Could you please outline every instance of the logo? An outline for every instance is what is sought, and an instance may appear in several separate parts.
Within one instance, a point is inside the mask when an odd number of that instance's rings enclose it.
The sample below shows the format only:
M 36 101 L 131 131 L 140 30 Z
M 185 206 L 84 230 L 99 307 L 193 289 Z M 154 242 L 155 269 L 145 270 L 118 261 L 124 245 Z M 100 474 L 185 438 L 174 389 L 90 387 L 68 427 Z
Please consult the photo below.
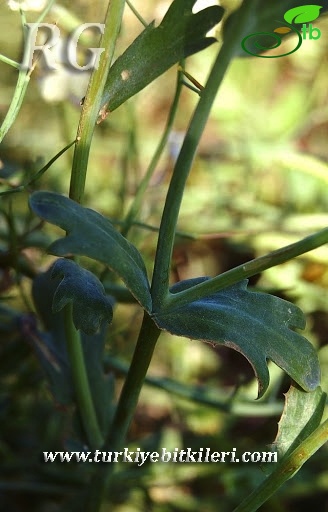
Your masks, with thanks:
M 284 17 L 284 21 L 276 20 L 281 25 L 271 32 L 261 32 L 249 34 L 242 40 L 241 45 L 244 51 L 250 55 L 263 58 L 277 58 L 289 55 L 298 50 L 302 44 L 303 40 L 307 39 L 318 40 L 321 36 L 321 31 L 310 23 L 314 21 L 319 17 L 322 6 L 310 4 L 293 8 L 285 12 Z M 295 33 L 298 37 L 295 48 L 286 53 L 278 55 L 261 55 L 256 52 L 263 52 L 272 49 L 278 48 L 282 42 L 281 36 L 291 32 Z M 297 30 L 291 23 L 302 24 L 301 29 Z M 264 45 L 260 43 L 261 39 Z M 274 40 L 275 44 L 271 41 Z

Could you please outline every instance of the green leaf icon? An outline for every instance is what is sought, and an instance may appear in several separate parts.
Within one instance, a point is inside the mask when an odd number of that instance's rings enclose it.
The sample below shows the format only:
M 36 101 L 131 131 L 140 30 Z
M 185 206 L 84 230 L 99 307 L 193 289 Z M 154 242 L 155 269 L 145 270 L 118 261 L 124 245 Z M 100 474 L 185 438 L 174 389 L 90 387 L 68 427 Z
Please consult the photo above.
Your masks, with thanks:
M 288 10 L 284 15 L 284 19 L 289 23 L 307 23 L 313 21 L 319 17 L 322 6 L 311 4 L 305 5 L 293 8 Z

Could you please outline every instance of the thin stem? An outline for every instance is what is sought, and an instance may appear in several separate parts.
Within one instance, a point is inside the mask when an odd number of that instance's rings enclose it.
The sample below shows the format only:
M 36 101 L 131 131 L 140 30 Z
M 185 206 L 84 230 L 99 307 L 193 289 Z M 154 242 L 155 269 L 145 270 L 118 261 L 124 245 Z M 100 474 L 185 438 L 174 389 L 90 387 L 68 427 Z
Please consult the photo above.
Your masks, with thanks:
M 8 110 L 4 120 L 0 128 L 0 144 L 8 131 L 14 123 L 20 110 L 22 104 L 24 99 L 25 95 L 30 79 L 30 73 L 25 70 L 20 69 L 17 82 L 13 96 Z
M 154 154 L 147 170 L 139 186 L 130 209 L 125 218 L 122 230 L 121 231 L 123 236 L 127 236 L 128 232 L 133 224 L 142 204 L 143 197 L 152 176 L 155 170 L 159 160 L 166 145 L 176 116 L 177 110 L 182 88 L 182 82 L 181 78 L 182 74 L 182 68 L 178 70 L 175 94 L 170 110 L 162 137 Z
M 110 432 L 105 446 L 112 447 L 119 449 L 123 444 L 136 408 L 139 396 L 157 341 L 161 331 L 160 330 L 146 312 L 145 312 L 137 343 L 131 363 L 120 397 Z
M 102 451 L 118 451 L 123 447 L 138 401 L 141 389 L 145 379 L 160 332 L 160 331 L 146 312 L 144 316 L 137 343 L 130 367 L 121 393 L 109 434 Z M 95 474 L 90 485 L 91 492 L 87 498 L 87 512 L 97 512 L 100 508 L 103 497 L 109 478 L 115 468 L 115 463 L 109 463 L 101 467 Z
M 105 20 L 105 31 L 100 44 L 105 50 L 100 60 L 99 68 L 92 74 L 83 110 L 81 114 L 77 137 L 78 142 L 75 147 L 70 184 L 70 198 L 80 203 L 83 197 L 90 148 L 95 125 L 99 112 L 103 88 L 106 80 L 109 67 L 112 59 L 124 9 L 124 0 L 112 0 L 109 4 Z M 87 374 L 81 342 L 80 335 L 75 328 L 72 318 L 72 306 L 67 306 L 64 311 L 65 323 L 65 329 L 70 365 L 72 370 L 74 386 L 79 412 L 85 429 L 89 444 L 94 449 L 99 448 L 104 444 L 97 418 Z
M 104 51 L 100 58 L 99 67 L 92 74 L 84 102 L 79 124 L 77 135 L 77 142 L 74 153 L 72 168 L 70 188 L 70 198 L 81 204 L 84 192 L 88 161 L 92 138 L 102 104 L 102 96 L 108 73 L 112 60 L 121 23 L 124 8 L 125 0 L 110 0 L 105 20 L 105 29 L 99 45 Z
M 47 15 L 50 11 L 52 7 L 55 2 L 55 0 L 50 0 L 43 11 L 42 12 L 38 18 L 37 17 L 36 23 L 41 23 L 42 21 Z
M 240 11 L 240 16 L 233 31 L 227 33 L 222 47 L 217 57 L 204 89 L 201 93 L 199 101 L 191 121 L 174 169 L 166 200 L 161 223 L 155 261 L 152 285 L 152 292 L 154 309 L 160 309 L 165 301 L 168 294 L 170 267 L 176 227 L 181 203 L 186 183 L 200 138 L 203 132 L 219 87 L 230 63 L 240 42 L 236 34 L 241 34 L 249 23 L 249 18 L 256 0 L 249 2 L 245 9 Z
M 126 0 L 126 2 L 128 6 L 136 17 L 145 28 L 149 25 L 148 24 L 144 19 L 133 5 L 129 0 Z
M 19 70 L 20 68 L 20 64 L 13 60 L 9 58 L 4 56 L 5 55 L 0 54 L 0 61 L 4 62 L 4 63 L 9 65 Z
M 266 255 L 252 260 L 244 264 L 238 266 L 212 279 L 181 292 L 174 294 L 170 294 L 166 303 L 166 307 L 181 307 L 193 301 L 210 295 L 217 292 L 226 287 L 257 274 L 272 267 L 276 266 L 321 246 L 328 242 L 328 227 L 299 241 L 269 253 Z
M 149 376 L 145 378 L 145 384 L 162 390 L 173 395 L 204 405 L 211 408 L 237 416 L 252 416 L 259 417 L 276 416 L 282 413 L 283 405 L 281 402 L 266 402 L 262 401 L 256 402 L 240 401 L 226 397 L 226 393 L 215 391 L 215 397 L 207 388 L 203 388 L 196 386 L 185 385 L 174 380 L 166 378 Z M 110 357 L 105 362 L 106 369 L 113 369 L 124 375 L 128 373 L 128 366 L 116 358 Z
M 33 65 L 31 70 L 22 69 L 20 64 L 18 66 L 19 72 L 14 94 L 11 102 L 9 108 L 0 128 L 0 144 L 3 139 L 15 121 L 19 112 L 24 99 L 25 95 L 30 79 L 31 74 L 34 68 Z M 55 0 L 50 0 L 48 4 L 38 18 L 37 23 L 41 22 L 47 14 Z M 15 67 L 17 63 L 15 63 L 9 59 L 7 63 Z M 24 16 L 22 12 L 21 15 L 22 23 L 24 31 Z M 26 38 L 24 32 L 24 44 L 26 44 Z M 5 57 L 1 56 L 1 60 L 7 59 Z
M 104 441 L 99 428 L 90 389 L 83 356 L 83 352 L 81 346 L 80 336 L 72 322 L 72 305 L 67 305 L 64 312 L 65 332 L 67 343 L 68 356 L 72 363 L 71 365 L 73 382 L 78 408 L 90 448 L 94 450 L 102 446 Z
M 7 195 L 14 193 L 16 193 L 24 190 L 41 178 L 41 177 L 53 164 L 53 163 L 73 145 L 75 144 L 75 140 L 66 146 L 61 150 L 44 166 L 36 174 L 32 176 L 27 183 L 21 185 L 15 186 L 11 189 L 1 192 L 0 191 L 0 196 Z
M 285 482 L 291 478 L 300 470 L 303 465 L 321 446 L 327 442 L 328 438 L 328 420 L 326 420 L 285 459 L 282 460 L 274 471 L 264 480 L 260 486 L 243 501 L 233 512 L 254 512 L 276 492 Z

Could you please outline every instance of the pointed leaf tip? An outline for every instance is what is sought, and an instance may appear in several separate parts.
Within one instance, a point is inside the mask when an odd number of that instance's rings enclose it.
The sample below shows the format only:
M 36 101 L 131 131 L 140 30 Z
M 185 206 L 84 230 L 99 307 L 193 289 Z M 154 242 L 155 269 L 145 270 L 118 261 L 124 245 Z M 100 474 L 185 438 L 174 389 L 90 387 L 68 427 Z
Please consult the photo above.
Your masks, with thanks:
M 252 366 L 259 383 L 259 397 L 263 395 L 269 385 L 269 374 L 267 366 L 267 360 L 271 360 L 284 370 L 291 378 L 307 391 L 311 391 L 319 385 L 320 379 L 320 368 L 315 348 L 302 336 L 291 329 L 295 328 L 303 329 L 305 325 L 305 319 L 301 310 L 293 304 L 274 296 L 258 292 L 251 292 L 247 290 L 247 281 L 243 281 L 209 296 L 192 302 L 184 306 L 174 308 L 174 304 L 170 308 L 170 301 L 159 311 L 155 313 L 154 319 L 159 327 L 176 335 L 223 345 L 235 349 L 244 355 Z M 209 278 L 197 278 L 180 282 L 172 287 L 171 292 L 176 293 L 193 287 Z
M 303 23 L 308 23 L 313 21 L 317 19 L 320 15 L 320 11 L 323 7 L 323 6 L 311 4 L 300 6 L 288 10 L 284 15 L 284 19 L 289 23 L 294 23 L 298 24 Z
M 108 111 L 112 112 L 128 99 L 140 91 L 175 64 L 187 57 L 204 49 L 217 41 L 212 37 L 207 37 L 207 33 L 222 19 L 224 9 L 217 5 L 208 7 L 196 13 L 191 12 L 196 0 L 174 0 L 171 4 L 160 25 L 156 28 L 153 22 L 139 35 L 127 49 L 114 63 L 109 72 L 103 94 L 102 103 Z

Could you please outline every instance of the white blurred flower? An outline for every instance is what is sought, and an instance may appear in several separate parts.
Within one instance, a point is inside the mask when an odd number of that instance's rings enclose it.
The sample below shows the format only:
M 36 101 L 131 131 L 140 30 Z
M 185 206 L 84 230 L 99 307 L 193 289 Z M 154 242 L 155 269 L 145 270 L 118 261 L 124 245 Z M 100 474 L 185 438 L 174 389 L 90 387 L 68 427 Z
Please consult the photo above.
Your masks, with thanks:
M 15 0 L 8 0 L 7 4 L 10 9 L 14 11 L 17 11 L 21 9 L 24 11 L 40 11 L 44 9 L 47 3 L 47 0 L 21 0 L 23 1 Z
M 63 66 L 60 66 L 57 70 L 48 72 L 47 74 L 39 78 L 38 82 L 41 94 L 44 100 L 48 102 L 56 102 L 68 100 L 77 106 L 79 106 L 80 102 L 86 91 L 90 75 L 90 72 L 78 72 Z
M 67 40 L 63 39 L 51 48 L 52 56 L 56 63 L 56 69 L 50 70 L 41 65 L 38 72 L 40 72 L 38 82 L 41 94 L 44 100 L 48 102 L 56 102 L 68 100 L 74 104 L 79 106 L 81 98 L 85 95 L 91 72 L 91 70 L 85 71 L 74 69 L 67 59 L 65 48 Z

